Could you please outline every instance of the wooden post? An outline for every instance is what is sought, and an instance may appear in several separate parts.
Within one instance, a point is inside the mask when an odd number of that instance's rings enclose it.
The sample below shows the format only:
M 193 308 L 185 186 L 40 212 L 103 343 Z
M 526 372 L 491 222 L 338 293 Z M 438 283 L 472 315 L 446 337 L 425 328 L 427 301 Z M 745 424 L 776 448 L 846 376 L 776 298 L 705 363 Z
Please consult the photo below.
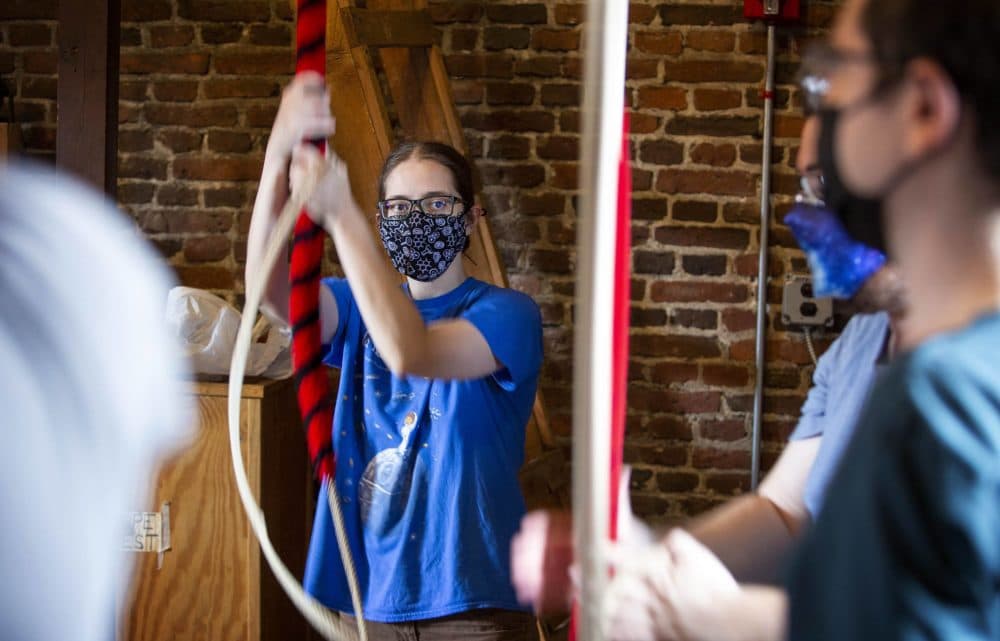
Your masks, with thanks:
M 58 12 L 58 33 L 59 47 L 58 78 L 57 165 L 81 177 L 112 197 L 116 195 L 120 18 L 121 0 L 60 0 Z

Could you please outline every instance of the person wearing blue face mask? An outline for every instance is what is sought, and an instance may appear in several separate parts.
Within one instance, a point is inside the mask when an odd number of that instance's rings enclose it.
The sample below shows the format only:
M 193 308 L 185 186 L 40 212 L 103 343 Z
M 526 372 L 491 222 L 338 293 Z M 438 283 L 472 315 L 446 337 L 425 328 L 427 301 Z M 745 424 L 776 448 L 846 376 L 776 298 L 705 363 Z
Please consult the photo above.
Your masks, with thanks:
M 341 371 L 332 435 L 338 463 L 336 477 L 363 598 L 363 611 L 370 639 L 451 639 L 518 640 L 536 638 L 535 620 L 516 600 L 509 576 L 508 544 L 525 509 L 517 475 L 523 461 L 525 429 L 532 410 L 542 358 L 542 333 L 539 307 L 526 295 L 467 277 L 460 257 L 482 212 L 475 206 L 471 165 L 460 153 L 443 143 L 405 142 L 389 152 L 381 173 L 376 218 L 381 248 L 371 234 L 371 219 L 354 203 L 345 166 L 334 156 L 325 159 L 313 148 L 298 141 L 331 135 L 333 127 L 322 77 L 303 73 L 285 91 L 273 129 L 250 230 L 247 267 L 249 280 L 259 262 L 276 213 L 309 176 L 319 180 L 306 208 L 310 216 L 332 236 L 346 279 L 326 278 L 320 290 L 320 321 L 326 364 Z M 304 581 L 307 590 L 325 605 L 348 615 L 353 613 L 326 498 L 320 496 Z M 268 299 L 273 314 L 284 317 L 288 304 L 288 264 L 283 264 L 271 278 Z
M 627 541 L 634 562 L 619 568 L 612 584 L 605 621 L 608 638 L 622 641 L 743 639 L 779 641 L 788 607 L 784 592 L 777 587 L 798 542 L 822 508 L 827 489 L 880 367 L 890 359 L 896 327 L 903 322 L 905 303 L 902 283 L 882 252 L 861 244 L 846 233 L 843 220 L 854 212 L 832 210 L 823 203 L 824 187 L 818 156 L 820 120 L 815 111 L 823 89 L 814 76 L 805 73 L 802 84 L 806 115 L 796 162 L 803 186 L 799 204 L 785 219 L 808 255 L 818 295 L 841 297 L 857 312 L 831 347 L 821 356 L 800 419 L 784 451 L 757 491 L 738 497 L 682 526 L 690 537 L 676 530 L 650 547 Z M 566 609 L 569 590 L 567 569 L 573 558 L 569 516 L 554 512 L 537 512 L 527 515 L 513 545 L 514 580 L 521 598 L 543 612 L 558 612 Z
M 1000 99 L 995 78 L 1000 65 L 1000 5 L 993 0 L 847 0 L 837 19 L 827 45 L 811 55 L 824 60 L 828 87 L 820 112 L 823 122 L 820 159 L 834 202 L 868 206 L 874 214 L 851 220 L 856 238 L 882 236 L 907 286 L 907 321 L 900 337 L 900 354 L 877 383 L 834 479 L 824 509 L 798 555 L 788 585 L 791 597 L 788 638 L 818 640 L 1000 639 L 1000 321 Z

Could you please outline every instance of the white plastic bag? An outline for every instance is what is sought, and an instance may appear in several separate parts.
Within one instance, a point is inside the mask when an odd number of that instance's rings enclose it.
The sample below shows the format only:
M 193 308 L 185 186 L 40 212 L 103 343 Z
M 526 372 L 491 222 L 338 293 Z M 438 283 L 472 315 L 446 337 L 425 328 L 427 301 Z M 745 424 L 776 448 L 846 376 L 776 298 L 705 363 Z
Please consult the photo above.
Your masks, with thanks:
M 219 297 L 204 290 L 187 287 L 175 287 L 168 293 L 166 319 L 169 327 L 180 339 L 196 373 L 213 375 L 228 375 L 233 351 L 241 317 L 240 312 Z M 246 369 L 247 376 L 262 376 L 276 379 L 287 378 L 292 372 L 290 351 L 291 333 L 289 328 L 273 326 L 263 315 L 254 326 L 251 347 Z

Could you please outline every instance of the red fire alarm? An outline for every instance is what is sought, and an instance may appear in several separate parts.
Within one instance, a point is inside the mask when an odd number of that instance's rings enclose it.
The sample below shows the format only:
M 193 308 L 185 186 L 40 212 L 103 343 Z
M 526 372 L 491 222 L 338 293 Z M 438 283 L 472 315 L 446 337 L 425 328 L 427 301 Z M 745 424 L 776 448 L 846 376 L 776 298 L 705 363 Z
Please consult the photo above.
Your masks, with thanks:
M 744 0 L 744 17 L 748 19 L 781 22 L 794 22 L 800 20 L 801 14 L 800 0 Z

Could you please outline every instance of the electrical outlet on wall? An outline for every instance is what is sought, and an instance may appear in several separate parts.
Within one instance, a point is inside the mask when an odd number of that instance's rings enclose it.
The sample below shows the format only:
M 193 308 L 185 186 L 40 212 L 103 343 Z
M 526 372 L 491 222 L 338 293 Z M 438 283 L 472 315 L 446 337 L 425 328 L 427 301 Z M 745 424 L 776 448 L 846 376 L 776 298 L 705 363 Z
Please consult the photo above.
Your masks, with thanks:
M 786 276 L 782 299 L 782 320 L 785 325 L 792 325 L 816 327 L 821 326 L 833 326 L 833 303 L 831 298 L 816 298 L 813 292 L 811 279 L 803 276 Z

